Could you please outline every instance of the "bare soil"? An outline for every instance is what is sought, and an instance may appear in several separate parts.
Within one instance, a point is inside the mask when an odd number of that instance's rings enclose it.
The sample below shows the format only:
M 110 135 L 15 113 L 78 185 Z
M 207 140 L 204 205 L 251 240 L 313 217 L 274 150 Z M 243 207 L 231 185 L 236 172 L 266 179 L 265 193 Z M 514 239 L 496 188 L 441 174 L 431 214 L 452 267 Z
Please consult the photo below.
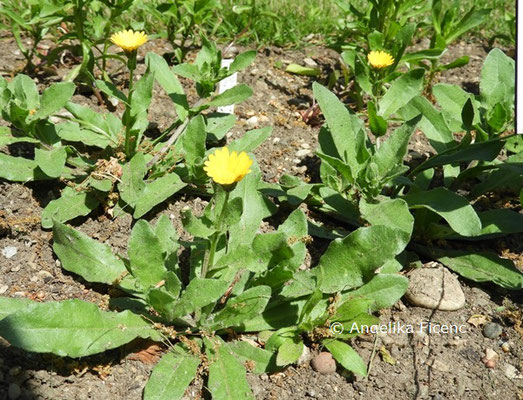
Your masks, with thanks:
M 395 322 L 416 327 L 425 320 L 435 324 L 464 326 L 462 333 L 444 334 L 421 332 L 362 336 L 351 343 L 366 362 L 373 360 L 369 378 L 359 379 L 341 371 L 326 375 L 313 371 L 308 362 L 271 375 L 248 375 L 256 399 L 353 399 L 363 398 L 450 399 L 523 399 L 523 355 L 521 297 L 490 285 L 478 285 L 460 278 L 467 299 L 465 308 L 452 312 L 433 311 L 406 305 L 401 302 L 380 314 L 381 323 Z M 255 63 L 239 76 L 239 81 L 250 85 L 256 94 L 236 108 L 237 122 L 227 140 L 233 140 L 254 127 L 273 126 L 273 135 L 254 152 L 267 182 L 275 182 L 286 172 L 314 182 L 317 177 L 318 159 L 314 155 L 319 127 L 305 124 L 300 113 L 312 106 L 312 78 L 290 75 L 283 71 L 289 62 L 302 63 L 305 57 L 311 57 L 326 73 L 338 63 L 336 53 L 325 48 L 312 47 L 303 50 L 261 49 Z M 0 254 L 0 296 L 25 297 L 38 301 L 47 301 L 79 298 L 106 307 L 109 289 L 102 285 L 92 285 L 62 270 L 52 251 L 52 234 L 40 228 L 40 213 L 47 203 L 58 195 L 60 186 L 54 183 L 15 184 L 0 180 L 0 250 L 13 245 L 18 252 L 9 259 Z M 0 399 L 139 399 L 153 365 L 136 358 L 137 348 L 127 348 L 77 360 L 24 352 L 11 346 L 0 337 Z M 113 220 L 100 211 L 96 214 L 73 221 L 75 227 L 120 252 L 125 252 L 132 222 L 129 216 Z M 478 85 L 480 68 L 486 55 L 485 49 L 478 43 L 460 43 L 450 49 L 446 57 L 451 60 L 464 54 L 471 55 L 471 62 L 463 68 L 447 72 L 439 77 L 440 81 L 458 84 L 470 90 Z M 152 222 L 161 215 L 169 216 L 181 235 L 180 211 L 187 206 L 199 213 L 206 204 L 204 200 L 187 195 L 176 195 L 146 215 Z M 170 100 L 158 89 L 149 119 L 161 129 L 171 124 L 174 113 Z M 0 69 L 7 72 L 24 64 L 11 38 L 2 38 L 0 42 Z M 466 322 L 477 313 L 500 324 L 504 333 L 497 339 L 485 338 L 480 328 Z M 424 136 L 417 131 L 409 146 L 410 158 L 415 159 L 433 151 Z M 187 399 L 207 398 L 203 381 L 197 380 L 186 392 Z M 487 368 L 482 360 L 488 348 L 500 354 L 495 368 Z M 55 75 L 37 76 L 42 87 L 67 72 L 67 66 L 59 66 Z M 76 94 L 74 100 L 101 109 L 93 95 Z M 141 54 L 153 50 L 161 54 L 171 49 L 162 43 L 148 43 Z M 308 247 L 311 255 L 320 253 L 325 247 L 326 242 L 316 239 Z M 516 258 L 521 255 L 521 241 L 513 239 L 509 246 Z M 504 246 L 495 240 L 487 244 L 501 255 Z M 20 397 L 12 397 L 17 388 L 21 389 Z M 508 342 L 508 351 L 504 352 L 500 346 Z M 321 350 L 313 347 L 313 355 Z

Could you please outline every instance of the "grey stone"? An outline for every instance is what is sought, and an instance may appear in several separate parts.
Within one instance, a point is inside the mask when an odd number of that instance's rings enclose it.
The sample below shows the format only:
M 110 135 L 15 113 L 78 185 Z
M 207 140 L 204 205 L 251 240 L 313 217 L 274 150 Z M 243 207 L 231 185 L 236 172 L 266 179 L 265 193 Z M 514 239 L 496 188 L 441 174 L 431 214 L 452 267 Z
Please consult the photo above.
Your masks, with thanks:
M 465 303 L 465 296 L 457 278 L 452 273 L 439 264 L 438 266 L 429 268 L 426 267 L 413 270 L 409 275 L 409 287 L 405 295 L 406 300 L 412 305 L 430 309 L 436 309 L 446 311 L 451 311 L 458 310 L 464 307 Z
M 495 339 L 501 335 L 502 333 L 502 328 L 499 324 L 491 322 L 489 322 L 484 326 L 483 331 L 483 335 L 488 338 L 491 339 Z

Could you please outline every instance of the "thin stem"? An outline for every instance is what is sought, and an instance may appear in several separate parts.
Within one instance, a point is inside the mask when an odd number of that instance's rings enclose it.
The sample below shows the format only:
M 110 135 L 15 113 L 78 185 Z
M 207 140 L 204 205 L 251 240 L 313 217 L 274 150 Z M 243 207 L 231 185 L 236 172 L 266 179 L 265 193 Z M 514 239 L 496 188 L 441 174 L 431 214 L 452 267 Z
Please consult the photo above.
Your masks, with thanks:
M 209 251 L 204 260 L 204 263 L 202 267 L 201 276 L 203 280 L 206 276 L 208 271 L 212 268 L 216 251 L 217 245 L 221 234 L 222 228 L 223 219 L 225 214 L 226 207 L 229 197 L 229 191 L 225 191 L 225 197 L 222 209 L 218 218 L 217 225 L 217 231 L 212 235 L 211 239 L 211 243 Z

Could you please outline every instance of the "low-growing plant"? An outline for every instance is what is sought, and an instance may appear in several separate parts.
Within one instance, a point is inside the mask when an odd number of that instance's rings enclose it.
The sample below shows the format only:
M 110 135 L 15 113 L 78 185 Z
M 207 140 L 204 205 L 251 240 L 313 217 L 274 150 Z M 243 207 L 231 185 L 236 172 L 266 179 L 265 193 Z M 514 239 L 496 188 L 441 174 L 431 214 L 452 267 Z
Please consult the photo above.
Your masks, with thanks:
M 110 82 L 97 80 L 96 85 L 102 92 L 124 104 L 125 110 L 121 118 L 111 113 L 98 113 L 88 107 L 68 102 L 75 89 L 72 83 L 55 84 L 43 92 L 41 101 L 35 84 L 29 77 L 21 75 L 9 83 L 2 79 L 0 83 L 3 118 L 12 125 L 2 129 L 2 146 L 22 141 L 34 143 L 36 147 L 34 159 L 0 154 L 0 176 L 11 181 L 25 182 L 44 179 L 63 179 L 67 185 L 60 198 L 51 201 L 44 210 L 42 216 L 42 227 L 51 228 L 53 219 L 64 222 L 76 217 L 87 215 L 101 204 L 114 215 L 129 211 L 137 219 L 188 184 L 205 185 L 203 166 L 207 140 L 220 140 L 234 124 L 235 116 L 227 114 L 205 113 L 207 109 L 241 102 L 253 93 L 247 85 L 238 85 L 222 93 L 216 93 L 217 82 L 249 65 L 256 55 L 253 51 L 240 54 L 228 68 L 221 68 L 221 54 L 215 46 L 206 41 L 194 64 L 183 64 L 171 69 L 163 58 L 150 52 L 146 58 L 147 72 L 135 83 L 133 73 L 136 63 L 136 50 L 145 40 L 143 34 L 126 31 L 123 35 L 113 38 L 124 49 L 130 73 L 129 90 L 126 94 Z M 148 126 L 148 109 L 152 100 L 153 85 L 155 77 L 173 101 L 178 116 L 167 129 L 154 139 L 146 134 Z M 200 99 L 190 106 L 176 74 L 194 79 Z M 244 147 L 256 146 L 271 132 L 267 129 L 253 131 L 245 136 Z M 69 114 L 59 113 L 64 106 Z
M 521 214 L 508 209 L 477 212 L 470 203 L 477 195 L 493 188 L 494 170 L 511 171 L 510 176 L 520 175 L 512 182 L 514 191 L 519 194 L 522 188 L 521 176 L 520 153 L 515 154 L 505 163 L 496 160 L 508 137 L 499 135 L 482 139 L 480 131 L 476 131 L 476 142 L 471 144 L 472 111 L 466 111 L 470 101 L 464 99 L 464 110 L 458 107 L 452 115 L 463 119 L 462 126 L 466 133 L 461 142 L 456 143 L 442 115 L 432 108 L 415 107 L 429 101 L 417 96 L 397 110 L 407 122 L 395 129 L 385 141 L 378 146 L 369 140 L 362 120 L 352 113 L 327 89 L 315 83 L 312 90 L 326 120 L 326 126 L 321 127 L 317 154 L 321 160 L 320 175 L 321 183 L 305 184 L 298 179 L 285 176 L 281 183 L 286 194 L 280 198 L 294 205 L 306 200 L 313 207 L 349 225 L 360 226 L 375 219 L 386 220 L 400 227 L 414 216 L 413 240 L 409 247 L 419 254 L 439 261 L 469 279 L 480 281 L 490 280 L 508 289 L 523 288 L 523 275 L 514 266 L 512 261 L 500 258 L 494 254 L 464 250 L 460 251 L 434 247 L 432 241 L 439 239 L 475 240 L 521 232 L 523 227 Z M 497 104 L 502 99 L 503 106 L 492 105 L 491 108 L 509 107 L 510 100 L 503 95 L 511 86 L 506 79 L 514 66 L 498 51 L 494 51 L 485 62 L 484 72 L 496 68 L 500 73 L 495 80 L 485 73 L 481 85 L 489 95 L 484 104 Z M 412 169 L 404 164 L 408 143 L 417 125 L 422 129 L 439 153 Z M 490 185 L 480 182 L 481 191 L 475 188 L 470 191 L 470 199 L 456 192 L 459 183 L 467 179 L 481 178 L 485 170 L 490 172 Z M 436 170 L 442 167 L 445 172 L 445 187 L 432 181 Z M 444 128 L 449 131 L 448 141 L 440 134 Z
M 41 303 L 23 299 L 0 297 L 0 334 L 13 345 L 29 351 L 73 357 L 83 357 L 119 347 L 139 337 L 165 343 L 167 351 L 153 370 L 144 391 L 144 399 L 166 398 L 175 399 L 182 398 L 187 387 L 198 374 L 206 377 L 206 387 L 214 399 L 254 398 L 245 377 L 247 371 L 257 373 L 272 372 L 296 361 L 303 351 L 303 340 L 324 345 L 344 368 L 364 377 L 367 371 L 365 363 L 346 341 L 360 333 L 359 326 L 376 324 L 379 320 L 371 313 L 395 303 L 407 289 L 407 279 L 399 274 L 396 257 L 403 252 L 413 225 L 386 226 L 376 219 L 371 226 L 358 229 L 345 238 L 333 241 L 315 269 L 305 271 L 299 268 L 304 264 L 309 237 L 306 215 L 297 209 L 273 232 L 258 233 L 261 221 L 275 211 L 275 207 L 258 189 L 262 186 L 261 173 L 250 156 L 241 150 L 244 146 L 240 138 L 227 148 L 214 150 L 205 163 L 205 171 L 213 182 L 214 194 L 201 216 L 195 216 L 190 209 L 182 217 L 183 226 L 194 238 L 188 242 L 180 240 L 172 223 L 166 216 L 160 217 L 154 226 L 143 220 L 137 221 L 130 235 L 127 254 L 114 255 L 109 247 L 57 221 L 53 225 L 53 248 L 64 269 L 79 275 L 86 281 L 114 286 L 120 295 L 109 300 L 109 308 L 99 308 L 94 304 L 76 299 Z M 265 343 L 265 349 L 241 340 L 250 334 L 259 334 L 258 343 Z M 178 254 L 182 247 L 190 252 L 189 263 L 181 263 Z M 379 243 L 381 252 L 372 251 Z

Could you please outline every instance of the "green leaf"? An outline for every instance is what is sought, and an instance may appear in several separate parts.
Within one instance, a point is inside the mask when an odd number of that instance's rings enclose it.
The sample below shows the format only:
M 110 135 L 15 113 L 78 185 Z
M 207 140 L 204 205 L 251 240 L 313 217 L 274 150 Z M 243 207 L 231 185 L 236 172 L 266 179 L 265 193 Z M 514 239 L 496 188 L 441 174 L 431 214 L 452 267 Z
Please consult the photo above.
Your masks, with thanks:
M 129 163 L 124 164 L 120 185 L 118 185 L 121 199 L 134 208 L 146 185 L 143 179 L 147 170 L 145 158 L 143 153 L 136 153 L 130 161 Z
M 229 74 L 232 74 L 236 72 L 244 69 L 248 67 L 255 60 L 256 56 L 256 52 L 255 50 L 251 50 L 242 53 L 235 57 L 234 61 L 231 64 L 228 69 L 229 69 Z
M 113 182 L 109 179 L 96 179 L 91 176 L 89 179 L 89 185 L 93 188 L 102 192 L 106 193 L 111 191 L 113 187 Z
M 360 202 L 359 207 L 363 218 L 367 220 L 371 225 L 382 225 L 398 229 L 402 234 L 403 243 L 405 246 L 409 243 L 413 228 L 414 223 L 414 219 L 408 208 L 407 203 L 401 199 L 386 199 L 373 204 L 374 203 L 368 203 L 363 198 Z
M 275 372 L 277 368 L 275 361 L 275 354 L 269 351 L 252 345 L 247 342 L 239 340 L 234 341 L 226 344 L 227 347 L 241 363 L 245 364 L 248 361 L 255 364 L 252 372 L 259 374 L 267 372 Z
M 202 159 L 205 157 L 206 143 L 206 137 L 207 137 L 204 119 L 202 115 L 198 115 L 198 116 L 190 120 L 186 130 L 180 139 L 185 153 L 185 158 L 188 165 L 193 166 L 198 159 Z
M 208 389 L 211 394 L 213 399 L 218 400 L 245 399 L 254 399 L 254 398 L 246 378 L 246 371 L 244 367 L 232 354 L 226 345 L 222 345 L 216 352 L 216 357 L 212 362 L 209 367 Z
M 277 366 L 283 366 L 291 364 L 297 361 L 303 353 L 304 345 L 302 341 L 296 339 L 287 339 L 279 346 L 276 361 Z
M 443 117 L 440 111 L 436 110 L 428 100 L 420 95 L 412 99 L 399 113 L 403 119 L 408 120 L 413 118 L 417 115 L 421 113 L 423 117 L 418 126 L 428 138 L 430 143 L 438 153 L 442 152 L 447 149 L 454 147 L 456 144 L 454 138 Z
M 379 148 L 370 160 L 378 166 L 379 178 L 383 181 L 390 177 L 391 171 L 394 171 L 398 166 L 403 165 L 403 160 L 407 152 L 407 147 L 416 126 L 420 120 L 419 116 L 403 124 L 401 127 L 394 130 L 391 135 Z
M 137 279 L 144 289 L 153 287 L 163 280 L 167 271 L 164 264 L 164 252 L 163 247 L 152 228 L 146 220 L 138 220 L 134 226 L 129 240 L 128 253 L 132 275 Z
M 192 210 L 184 210 L 182 213 L 182 223 L 186 231 L 192 235 L 196 237 L 204 238 L 208 238 L 216 231 L 212 225 L 211 221 L 204 217 L 199 218 L 194 215 Z
M 419 68 L 408 72 L 393 82 L 385 94 L 381 99 L 379 103 L 379 114 L 386 118 L 393 114 L 421 92 L 423 84 L 424 69 Z
M 471 29 L 481 24 L 487 17 L 491 15 L 491 9 L 484 9 L 476 11 L 475 12 L 474 7 L 460 20 L 460 22 L 451 29 L 449 33 L 445 35 L 445 39 L 447 44 L 449 44 Z
M 131 115 L 139 115 L 145 113 L 149 107 L 152 97 L 152 91 L 154 80 L 154 74 L 151 72 L 147 72 L 134 84 L 132 96 L 130 101 L 131 111 Z
M 182 317 L 194 311 L 198 308 L 204 307 L 217 301 L 226 291 L 229 285 L 227 281 L 215 279 L 211 279 L 194 278 L 190 282 L 185 291 L 182 295 L 179 302 L 174 311 L 174 317 Z
M 55 222 L 53 226 L 53 250 L 61 261 L 63 268 L 80 276 L 89 282 L 98 282 L 108 284 L 112 284 L 127 271 L 123 262 L 112 253 L 111 249 L 108 245 L 97 242 L 86 235 L 78 231 L 59 222 Z
M 186 389 L 196 376 L 198 367 L 201 361 L 198 357 L 190 354 L 182 350 L 180 345 L 176 345 L 175 351 L 166 353 L 154 368 L 144 389 L 143 396 L 144 400 L 163 400 L 167 399 L 174 400 L 183 398 Z
M 0 152 L 0 177 L 9 181 L 16 182 L 26 182 L 43 179 L 52 179 L 46 176 L 38 167 L 37 163 L 33 160 L 26 159 L 22 157 L 13 157 Z
M 356 176 L 361 168 L 364 161 L 361 157 L 365 145 L 364 140 L 365 134 L 362 122 L 358 117 L 349 113 L 344 104 L 340 102 L 334 94 L 324 87 L 314 82 L 313 88 L 314 95 L 319 104 L 327 122 L 328 127 L 330 131 L 330 135 L 324 135 L 324 137 L 332 142 L 330 148 L 334 147 L 339 158 L 344 161 L 350 168 L 352 176 Z M 326 146 L 322 145 L 322 152 L 333 157 L 337 155 L 324 148 Z
M 89 129 L 82 129 L 79 124 L 75 122 L 66 122 L 55 125 L 57 135 L 64 140 L 72 142 L 81 142 L 89 146 L 95 146 L 104 149 L 108 146 L 114 147 L 116 143 L 111 137 L 98 131 L 94 131 Z
M 44 150 L 37 148 L 35 150 L 35 160 L 39 168 L 47 175 L 54 178 L 59 177 L 62 173 L 64 169 L 67 157 L 67 153 L 65 147 L 57 147 L 50 150 Z
M 285 73 L 286 72 L 299 75 L 308 76 L 317 76 L 321 75 L 321 69 L 317 68 L 305 67 L 298 64 L 292 63 L 287 66 L 287 68 L 285 69 Z
M 44 119 L 62 109 L 70 99 L 74 93 L 76 88 L 75 84 L 71 82 L 62 82 L 60 83 L 55 83 L 43 91 L 40 103 L 40 107 L 32 117 L 33 120 Z
M 213 113 L 206 115 L 206 128 L 207 136 L 208 140 L 218 141 L 222 139 L 231 128 L 235 125 L 236 121 L 236 116 L 233 114 Z
M 372 312 L 391 307 L 404 295 L 408 287 L 408 279 L 405 277 L 398 274 L 382 274 L 380 273 L 372 278 L 369 282 L 357 289 L 342 296 L 342 300 L 353 298 L 363 297 L 374 300 L 374 303 L 369 311 Z
M 188 116 L 189 106 L 187 99 L 182 86 L 174 72 L 169 67 L 164 58 L 150 51 L 146 56 L 146 63 L 148 67 L 154 74 L 155 78 L 163 89 L 164 89 L 173 102 L 179 119 L 183 121 Z
M 497 103 L 506 104 L 508 110 L 513 107 L 515 88 L 515 63 L 513 59 L 505 55 L 502 50 L 495 48 L 487 55 L 481 71 L 480 86 L 480 94 L 482 102 L 486 104 L 489 108 L 494 107 Z
M 366 366 L 364 362 L 356 351 L 349 345 L 343 342 L 336 340 L 324 340 L 323 344 L 331 353 L 336 360 L 346 369 L 359 375 L 363 376 L 367 376 L 367 370 Z
M 11 91 L 20 104 L 18 105 L 22 108 L 28 111 L 35 110 L 39 108 L 40 104 L 39 95 L 37 87 L 34 81 L 28 75 L 18 74 L 9 85 Z
M 465 198 L 444 188 L 437 188 L 428 191 L 409 194 L 404 197 L 410 208 L 426 208 L 436 213 L 446 220 L 452 229 L 461 235 L 466 236 L 477 236 L 481 230 L 481 222 L 478 216 L 470 204 Z
M 523 287 L 523 273 L 516 269 L 513 262 L 507 259 L 499 258 L 496 254 L 484 252 L 473 254 L 460 251 L 441 251 L 442 254 L 450 254 L 447 256 L 439 257 L 437 260 L 452 270 L 466 278 L 478 282 L 493 282 L 498 285 L 507 289 L 514 290 L 521 290 Z
M 112 82 L 108 82 L 100 80 L 96 80 L 95 83 L 96 83 L 96 87 L 99 89 L 109 97 L 113 97 L 121 101 L 123 104 L 128 105 L 128 100 L 126 95 L 117 88 L 116 87 Z
M 453 85 L 441 83 L 434 86 L 432 92 L 442 110 L 443 115 L 451 131 L 456 132 L 460 131 L 462 128 L 462 121 L 461 114 L 463 107 L 467 101 L 472 98 L 471 94 L 466 92 L 457 85 Z M 475 114 L 474 124 L 479 122 L 478 118 Z
M 242 137 L 231 142 L 228 146 L 231 151 L 235 151 L 240 152 L 244 151 L 248 153 L 252 151 L 262 144 L 272 133 L 272 127 L 264 127 L 264 128 L 252 130 L 245 133 Z
M 327 250 L 320 259 L 317 269 L 317 275 L 320 289 L 325 293 L 330 293 L 359 287 L 373 278 L 376 269 L 380 267 L 387 261 L 393 258 L 404 249 L 404 244 L 399 231 L 382 225 L 377 225 L 358 229 L 345 238 L 332 241 Z M 379 252 L 375 251 L 379 247 Z
M 251 96 L 252 96 L 253 92 L 249 86 L 245 84 L 240 84 L 229 89 L 220 94 L 216 95 L 208 104 L 211 106 L 219 107 L 224 106 L 241 103 Z
M 245 321 L 253 318 L 263 312 L 271 296 L 271 288 L 267 286 L 257 286 L 247 290 L 238 296 L 235 297 L 228 300 L 224 308 L 215 315 L 211 327 L 214 330 L 224 329 L 241 325 Z
M 19 310 L 23 310 L 34 302 L 26 298 L 12 298 L 0 296 L 0 320 L 11 314 L 13 314 Z
M 182 182 L 179 176 L 174 173 L 170 173 L 159 178 L 150 183 L 147 183 L 137 199 L 135 205 L 133 216 L 136 219 L 140 218 L 157 205 L 168 199 L 171 196 L 186 186 L 186 183 Z
M 59 222 L 65 222 L 80 216 L 86 216 L 99 205 L 99 200 L 91 193 L 83 191 L 78 192 L 74 190 L 68 190 L 65 188 L 60 198 L 51 201 L 42 212 L 42 227 L 47 229 L 53 227 L 53 220 Z
M 240 221 L 230 228 L 229 236 L 229 248 L 232 249 L 240 244 L 251 244 L 258 230 L 262 220 L 271 214 L 262 195 L 258 192 L 257 187 L 260 180 L 260 172 L 253 171 L 247 175 L 243 180 L 238 183 L 236 187 L 231 193 L 229 200 L 230 202 L 236 197 L 242 197 L 243 211 Z
M 0 335 L 9 341 L 11 345 L 33 352 L 52 353 L 60 356 L 81 357 L 103 352 L 109 349 L 115 348 L 127 343 L 138 337 L 159 339 L 159 335 L 140 317 L 128 311 L 119 313 L 113 312 L 103 312 L 94 304 L 75 299 L 55 302 L 34 303 L 24 309 L 9 315 L 0 322 Z
M 436 68 L 435 71 L 445 71 L 456 68 L 459 68 L 468 64 L 470 57 L 467 55 L 460 57 L 451 62 L 447 64 L 441 65 Z
M 367 104 L 367 108 L 369 121 L 369 126 L 372 132 L 376 137 L 380 137 L 386 134 L 387 128 L 387 121 L 382 117 L 377 114 L 376 106 L 370 100 Z

